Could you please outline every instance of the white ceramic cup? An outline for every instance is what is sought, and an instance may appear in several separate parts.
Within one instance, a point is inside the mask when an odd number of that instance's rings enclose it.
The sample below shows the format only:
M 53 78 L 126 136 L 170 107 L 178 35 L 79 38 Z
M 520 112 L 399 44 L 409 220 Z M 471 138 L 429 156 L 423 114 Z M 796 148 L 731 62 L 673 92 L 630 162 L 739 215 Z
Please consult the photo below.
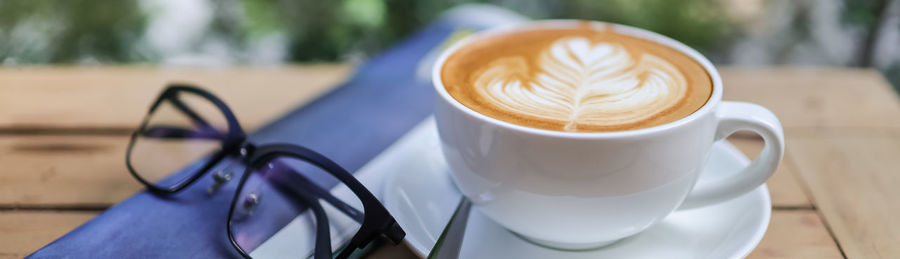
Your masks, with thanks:
M 722 101 L 722 83 L 718 71 L 708 60 L 696 51 L 672 39 L 649 31 L 627 26 L 594 22 L 593 27 L 598 30 L 613 30 L 617 32 L 650 40 L 680 51 L 694 59 L 704 67 L 713 82 L 713 91 L 707 103 L 694 113 L 676 121 L 644 129 L 610 132 L 563 132 L 531 128 L 502 121 L 471 110 L 453 98 L 444 87 L 440 71 L 448 56 L 472 42 L 496 35 L 537 28 L 578 26 L 578 21 L 553 20 L 527 23 L 478 33 L 453 45 L 442 54 L 434 67 L 432 80 L 437 93 L 435 116 L 444 155 L 452 172 L 451 177 L 464 195 L 473 201 L 479 210 L 504 227 L 536 243 L 563 249 L 586 249 L 605 245 L 640 232 L 661 220 L 676 209 L 685 209 L 713 204 L 734 198 L 753 190 L 765 182 L 781 161 L 784 149 L 783 130 L 776 116 L 764 107 L 749 103 Z M 698 182 L 699 174 L 714 142 L 722 139 L 739 130 L 748 130 L 759 134 L 765 142 L 765 148 L 749 166 L 724 178 Z

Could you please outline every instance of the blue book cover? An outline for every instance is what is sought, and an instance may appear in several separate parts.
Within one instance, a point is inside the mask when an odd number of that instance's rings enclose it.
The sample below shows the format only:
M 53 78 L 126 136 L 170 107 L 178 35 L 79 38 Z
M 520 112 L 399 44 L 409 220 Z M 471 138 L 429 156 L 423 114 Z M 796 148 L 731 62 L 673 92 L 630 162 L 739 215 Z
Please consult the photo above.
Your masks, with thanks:
M 451 11 L 433 24 L 364 63 L 349 80 L 325 95 L 296 109 L 250 135 L 250 141 L 254 143 L 291 143 L 311 148 L 330 158 L 352 173 L 356 171 L 432 113 L 433 97 L 430 79 L 430 62 L 435 58 L 442 44 L 456 32 L 475 30 L 520 19 L 513 14 L 485 6 L 467 6 Z M 214 195 L 208 195 L 205 189 L 214 183 L 212 177 L 205 177 L 173 197 L 161 197 L 142 191 L 112 207 L 86 223 L 32 254 L 29 258 L 224 258 L 239 256 L 229 242 L 225 229 L 230 202 L 238 181 L 231 181 Z M 258 244 L 263 242 L 291 221 L 291 217 L 278 217 L 258 233 Z

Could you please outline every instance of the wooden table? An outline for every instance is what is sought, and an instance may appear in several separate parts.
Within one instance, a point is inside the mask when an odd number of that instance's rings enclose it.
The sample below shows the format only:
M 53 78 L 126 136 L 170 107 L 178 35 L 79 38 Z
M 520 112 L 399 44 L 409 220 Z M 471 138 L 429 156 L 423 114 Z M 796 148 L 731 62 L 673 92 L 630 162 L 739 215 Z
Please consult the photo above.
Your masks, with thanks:
M 299 104 L 311 100 L 346 78 L 352 69 L 343 65 L 313 65 L 296 67 L 199 69 L 189 68 L 113 67 L 80 68 L 70 67 L 0 68 L 0 243 L 0 258 L 22 257 L 50 242 L 93 217 L 106 208 L 141 190 L 141 186 L 127 173 L 123 159 L 128 134 L 138 123 L 150 102 L 166 82 L 177 80 L 197 83 L 213 91 L 231 106 L 247 129 L 251 131 Z M 786 130 L 787 154 L 778 171 L 768 182 L 774 207 L 771 224 L 760 246 L 751 254 L 750 258 L 900 258 L 900 137 L 900 101 L 881 75 L 871 70 L 778 67 L 774 68 L 723 68 L 722 73 L 726 86 L 725 99 L 755 102 L 772 109 L 780 118 Z M 740 134 L 730 140 L 752 157 L 762 148 L 761 140 L 752 135 Z M 384 247 L 375 253 L 376 258 L 415 258 L 406 247 Z

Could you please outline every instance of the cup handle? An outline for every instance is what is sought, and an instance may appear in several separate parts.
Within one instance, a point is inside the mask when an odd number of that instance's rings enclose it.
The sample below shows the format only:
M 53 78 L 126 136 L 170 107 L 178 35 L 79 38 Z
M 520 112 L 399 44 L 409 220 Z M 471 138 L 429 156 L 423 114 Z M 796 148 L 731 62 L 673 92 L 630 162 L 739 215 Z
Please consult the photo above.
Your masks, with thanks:
M 749 165 L 738 173 L 721 179 L 697 183 L 679 209 L 687 209 L 705 206 L 729 200 L 749 192 L 761 185 L 774 173 L 783 156 L 784 150 L 784 139 L 782 126 L 776 116 L 769 110 L 761 106 L 751 103 L 723 101 L 716 113 L 718 124 L 715 137 L 716 141 L 724 139 L 735 132 L 741 130 L 750 130 L 761 136 L 765 143 L 763 150 Z

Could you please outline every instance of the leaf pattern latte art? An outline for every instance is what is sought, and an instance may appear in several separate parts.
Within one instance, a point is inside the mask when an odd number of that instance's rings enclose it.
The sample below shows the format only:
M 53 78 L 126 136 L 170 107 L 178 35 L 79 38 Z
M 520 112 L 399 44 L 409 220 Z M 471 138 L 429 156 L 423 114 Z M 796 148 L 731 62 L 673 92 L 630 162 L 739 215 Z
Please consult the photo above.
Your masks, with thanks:
M 661 58 L 647 53 L 639 54 L 637 59 L 622 46 L 614 43 L 591 43 L 588 39 L 580 37 L 558 39 L 536 58 L 538 70 L 529 74 L 527 60 L 520 56 L 504 57 L 493 61 L 480 75 L 476 75 L 474 83 L 477 93 L 501 109 L 542 119 L 563 122 L 565 131 L 575 131 L 579 125 L 600 126 L 615 126 L 639 122 L 653 117 L 677 105 L 687 92 L 687 83 L 683 74 L 673 65 Z

